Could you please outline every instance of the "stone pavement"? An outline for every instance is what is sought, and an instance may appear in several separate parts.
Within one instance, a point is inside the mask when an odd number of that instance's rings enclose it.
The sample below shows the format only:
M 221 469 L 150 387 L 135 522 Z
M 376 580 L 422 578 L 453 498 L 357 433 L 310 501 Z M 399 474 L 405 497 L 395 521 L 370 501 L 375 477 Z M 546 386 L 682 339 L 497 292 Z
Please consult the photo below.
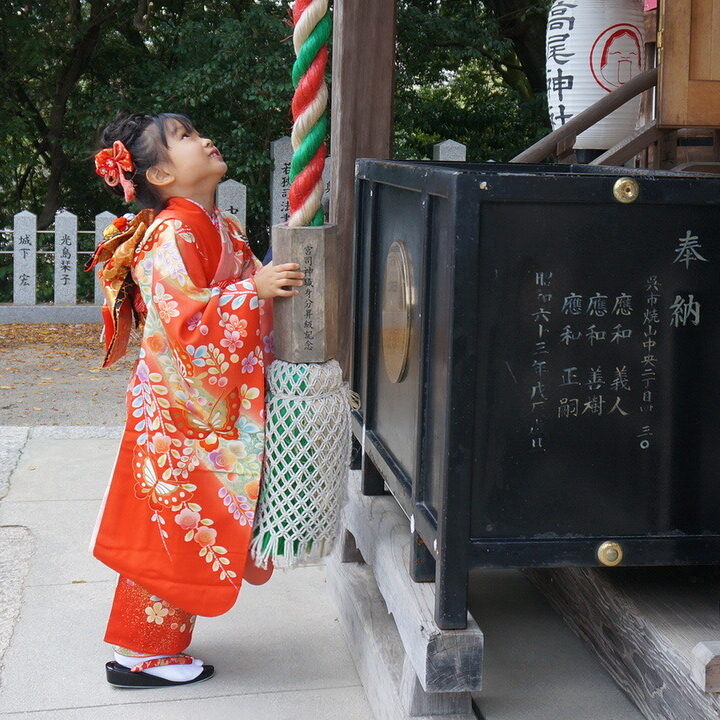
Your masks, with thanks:
M 326 588 L 323 564 L 290 571 L 277 571 L 268 584 L 259 587 L 244 585 L 236 605 L 229 613 L 215 618 L 199 618 L 190 651 L 216 666 L 216 676 L 205 683 L 178 688 L 137 691 L 112 688 L 104 679 L 104 663 L 111 655 L 102 638 L 117 575 L 92 557 L 87 549 L 98 510 L 117 451 L 120 427 L 0 427 L 0 717 L 62 720 L 151 718 L 155 720 L 199 716 L 221 720 L 251 717 L 255 720 L 370 720 L 371 713 Z

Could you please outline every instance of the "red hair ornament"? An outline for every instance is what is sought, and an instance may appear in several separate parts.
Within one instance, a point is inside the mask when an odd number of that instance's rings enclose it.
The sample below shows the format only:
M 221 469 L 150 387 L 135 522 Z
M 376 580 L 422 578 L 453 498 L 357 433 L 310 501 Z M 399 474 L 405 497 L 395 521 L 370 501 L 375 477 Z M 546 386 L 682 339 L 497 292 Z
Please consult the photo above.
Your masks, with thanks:
M 123 188 L 125 201 L 130 202 L 135 200 L 135 187 L 131 180 L 127 179 L 124 173 L 134 171 L 134 165 L 130 153 L 121 141 L 115 141 L 112 147 L 101 150 L 95 156 L 96 173 L 104 178 L 105 182 L 112 187 L 120 183 Z

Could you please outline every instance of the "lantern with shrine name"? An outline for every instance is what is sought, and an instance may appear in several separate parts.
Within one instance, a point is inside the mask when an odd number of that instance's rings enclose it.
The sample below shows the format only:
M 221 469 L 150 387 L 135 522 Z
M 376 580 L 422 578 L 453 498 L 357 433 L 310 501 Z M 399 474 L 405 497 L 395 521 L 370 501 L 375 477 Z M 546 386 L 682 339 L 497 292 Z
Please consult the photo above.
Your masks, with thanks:
M 644 46 L 642 7 L 642 0 L 555 0 L 549 10 L 546 41 L 546 64 L 548 103 L 552 128 L 556 129 L 610 92 L 616 89 L 641 72 Z M 589 159 L 619 142 L 634 131 L 639 114 L 640 96 L 629 101 L 602 120 L 578 135 L 574 146 L 576 150 L 586 150 Z

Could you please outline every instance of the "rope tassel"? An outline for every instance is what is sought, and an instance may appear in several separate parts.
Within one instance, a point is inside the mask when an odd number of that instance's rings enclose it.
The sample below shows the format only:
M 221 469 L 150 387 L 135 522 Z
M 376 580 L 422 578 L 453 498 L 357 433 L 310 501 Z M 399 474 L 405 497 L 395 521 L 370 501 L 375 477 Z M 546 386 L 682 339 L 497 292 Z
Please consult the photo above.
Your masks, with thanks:
M 258 503 L 259 508 L 251 549 L 253 560 L 258 567 L 266 568 L 270 557 L 276 567 L 289 568 L 315 561 L 331 552 L 339 530 L 340 512 L 344 501 L 351 446 L 350 407 L 357 404 L 342 376 L 340 365 L 334 360 L 323 363 L 289 363 L 277 360 L 270 365 L 268 373 L 266 444 L 264 478 Z

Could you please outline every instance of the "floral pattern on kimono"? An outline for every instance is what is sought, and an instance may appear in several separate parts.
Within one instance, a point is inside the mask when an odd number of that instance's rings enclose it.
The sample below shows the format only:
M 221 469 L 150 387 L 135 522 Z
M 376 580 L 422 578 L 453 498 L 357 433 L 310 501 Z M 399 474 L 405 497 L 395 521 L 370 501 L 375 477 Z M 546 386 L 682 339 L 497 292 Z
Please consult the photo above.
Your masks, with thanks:
M 253 255 L 238 221 L 231 215 L 221 215 L 221 233 L 184 198 L 173 198 L 148 229 L 134 260 L 133 275 L 147 309 L 139 357 L 126 394 L 127 420 L 116 464 L 96 525 L 93 554 L 106 564 L 176 606 L 198 615 L 218 615 L 232 607 L 239 591 L 252 532 L 264 456 L 265 366 L 272 358 L 270 302 L 259 300 L 253 277 L 260 263 Z

